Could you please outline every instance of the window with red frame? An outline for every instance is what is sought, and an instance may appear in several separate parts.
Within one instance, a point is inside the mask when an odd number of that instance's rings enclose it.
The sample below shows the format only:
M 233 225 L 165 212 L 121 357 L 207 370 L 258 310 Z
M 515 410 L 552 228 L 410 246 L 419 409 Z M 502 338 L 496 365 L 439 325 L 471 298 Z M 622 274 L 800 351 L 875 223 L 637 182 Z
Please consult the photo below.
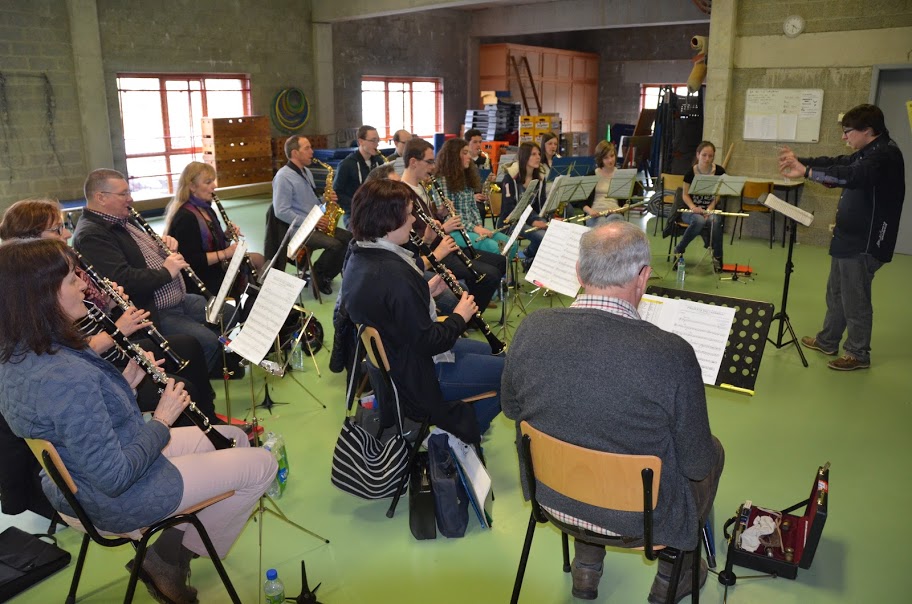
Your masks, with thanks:
M 243 74 L 146 74 L 120 73 L 117 78 L 118 95 L 122 120 L 128 179 L 131 190 L 136 198 L 171 194 L 182 170 L 190 161 L 202 161 L 202 144 L 201 117 L 234 117 L 250 115 L 250 78 Z
M 436 78 L 401 78 L 370 76 L 363 76 L 362 81 L 362 123 L 376 127 L 381 140 L 389 140 L 397 130 L 404 129 L 421 138 L 430 138 L 436 133 L 442 131 L 443 95 L 442 79 Z

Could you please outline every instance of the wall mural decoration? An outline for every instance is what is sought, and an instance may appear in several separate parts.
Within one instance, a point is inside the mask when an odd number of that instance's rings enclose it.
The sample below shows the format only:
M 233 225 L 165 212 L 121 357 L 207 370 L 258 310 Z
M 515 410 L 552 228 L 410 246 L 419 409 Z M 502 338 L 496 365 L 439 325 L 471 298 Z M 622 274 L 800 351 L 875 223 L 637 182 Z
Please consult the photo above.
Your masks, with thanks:
M 301 131 L 308 120 L 310 115 L 310 107 L 309 102 L 303 91 L 297 88 L 289 87 L 279 91 L 274 98 L 271 107 L 271 116 L 273 124 L 279 131 L 290 135 Z

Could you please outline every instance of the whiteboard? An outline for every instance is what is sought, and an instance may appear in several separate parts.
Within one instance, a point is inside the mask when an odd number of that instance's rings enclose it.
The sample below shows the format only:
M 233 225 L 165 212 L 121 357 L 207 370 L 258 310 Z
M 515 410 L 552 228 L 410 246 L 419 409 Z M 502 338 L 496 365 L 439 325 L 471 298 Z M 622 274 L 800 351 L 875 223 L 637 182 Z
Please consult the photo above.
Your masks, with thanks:
M 743 140 L 797 142 L 818 142 L 822 115 L 823 89 L 768 89 L 758 88 L 747 90 L 745 102 L 745 117 L 743 135 Z

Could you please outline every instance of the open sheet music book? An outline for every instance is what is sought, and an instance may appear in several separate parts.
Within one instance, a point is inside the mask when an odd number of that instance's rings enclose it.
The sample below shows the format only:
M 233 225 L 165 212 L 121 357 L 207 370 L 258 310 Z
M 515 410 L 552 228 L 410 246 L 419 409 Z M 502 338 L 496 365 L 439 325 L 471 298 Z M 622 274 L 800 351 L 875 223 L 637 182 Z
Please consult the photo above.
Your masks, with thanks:
M 551 185 L 546 202 L 541 209 L 541 216 L 547 216 L 555 212 L 561 203 L 568 203 L 586 200 L 594 189 L 599 180 L 599 176 L 558 176 Z
M 748 177 L 737 176 L 726 174 L 718 176 L 697 174 L 690 185 L 688 191 L 690 195 L 711 196 L 739 196 Z
M 530 269 L 524 278 L 538 287 L 549 289 L 574 298 L 580 287 L 576 272 L 576 265 L 579 254 L 579 240 L 589 229 L 583 225 L 561 221 L 551 221 Z
M 525 190 L 514 208 L 507 217 L 504 222 L 506 223 L 515 224 L 523 213 L 526 208 L 530 206 L 532 200 L 537 194 L 539 186 L 541 186 L 541 181 L 533 180 Z
M 324 213 L 320 206 L 315 205 L 308 214 L 292 237 L 287 247 L 287 258 L 291 260 L 295 259 L 300 248 L 304 245 L 307 238 L 314 229 Z
M 762 204 L 807 227 L 813 223 L 814 215 L 806 211 L 788 203 L 780 199 L 772 194 L 768 194 L 766 198 L 760 200 Z
M 606 197 L 616 199 L 630 199 L 633 195 L 633 191 L 636 181 L 637 170 L 633 168 L 628 169 L 616 169 L 610 180 Z
M 707 304 L 685 300 L 674 299 L 644 294 L 638 307 L 641 318 L 664 330 L 680 336 L 690 344 L 694 350 L 701 369 L 704 384 L 715 385 L 735 315 L 735 308 Z

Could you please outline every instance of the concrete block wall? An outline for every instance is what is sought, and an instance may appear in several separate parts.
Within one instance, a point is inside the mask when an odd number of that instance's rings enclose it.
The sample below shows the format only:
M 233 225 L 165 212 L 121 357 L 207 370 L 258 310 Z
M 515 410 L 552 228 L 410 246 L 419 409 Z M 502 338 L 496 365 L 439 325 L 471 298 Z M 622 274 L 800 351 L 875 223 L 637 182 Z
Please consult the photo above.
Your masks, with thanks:
M 443 127 L 445 132 L 458 133 L 465 118 L 466 107 L 468 26 L 471 22 L 467 13 L 453 10 L 440 10 L 403 16 L 393 16 L 338 23 L 334 23 L 332 32 L 334 64 L 334 78 L 337 128 L 355 128 L 362 124 L 361 91 L 361 78 L 365 75 L 436 77 L 443 79 L 444 95 Z
M 252 0 L 234 0 L 230 2 L 215 0 L 149 2 L 145 0 L 98 0 L 98 16 L 108 105 L 116 169 L 125 169 L 123 133 L 116 87 L 116 73 L 121 72 L 186 72 L 249 73 L 251 78 L 252 112 L 257 115 L 269 115 L 271 100 L 280 89 L 292 86 L 300 88 L 311 101 L 311 111 L 317 84 L 314 80 L 310 0 L 271 0 L 267 2 Z
M 16 200 L 38 196 L 50 196 L 66 199 L 80 197 L 85 175 L 82 138 L 75 86 L 74 69 L 66 4 L 58 0 L 6 0 L 0 4 L 0 213 Z
M 801 15 L 806 21 L 805 33 L 813 33 L 903 27 L 912 26 L 912 3 L 908 0 L 866 0 L 862 2 L 852 2 L 844 0 L 809 0 L 798 2 L 791 0 L 738 0 L 737 29 L 740 36 L 776 35 L 781 34 L 784 19 L 791 14 Z

